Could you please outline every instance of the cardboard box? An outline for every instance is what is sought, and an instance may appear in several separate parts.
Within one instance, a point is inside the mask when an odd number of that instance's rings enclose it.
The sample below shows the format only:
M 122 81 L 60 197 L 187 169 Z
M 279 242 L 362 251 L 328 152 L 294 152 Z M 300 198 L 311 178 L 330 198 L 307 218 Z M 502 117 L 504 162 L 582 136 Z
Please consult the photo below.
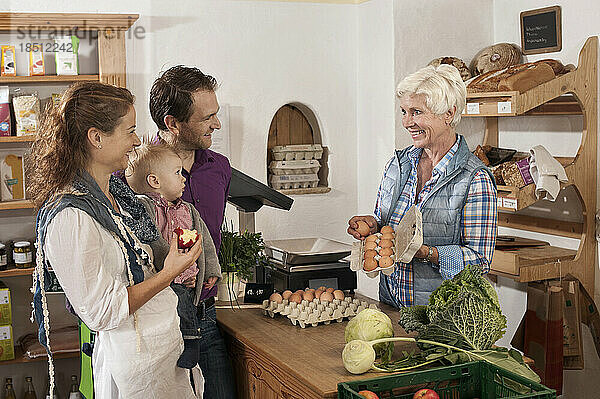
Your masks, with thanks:
M 23 151 L 14 151 L 0 151 L 0 200 L 5 201 L 16 200 L 25 198 L 25 185 L 24 176 Z
M 0 281 L 0 326 L 11 325 L 12 323 L 12 312 L 11 297 L 9 288 L 4 284 Z
M 0 361 L 8 360 L 12 360 L 15 358 L 14 349 L 14 344 L 12 326 L 0 326 Z
M 0 86 L 0 136 L 11 136 L 11 117 L 9 99 L 9 86 Z
M 581 321 L 589 327 L 598 356 L 600 356 L 600 315 L 598 311 L 598 308 L 594 301 L 585 289 L 584 285 L 580 285 L 580 301 L 581 307 L 580 311 Z

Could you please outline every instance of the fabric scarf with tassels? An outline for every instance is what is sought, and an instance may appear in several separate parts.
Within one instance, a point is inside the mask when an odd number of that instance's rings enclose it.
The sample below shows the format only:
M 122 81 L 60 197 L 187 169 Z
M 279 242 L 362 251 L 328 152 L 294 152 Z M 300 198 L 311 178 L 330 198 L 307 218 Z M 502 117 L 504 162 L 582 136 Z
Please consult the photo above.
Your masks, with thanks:
M 81 171 L 75 178 L 71 189 L 46 202 L 38 212 L 36 224 L 36 254 L 37 258 L 36 269 L 33 275 L 34 311 L 35 319 L 39 325 L 38 336 L 40 343 L 49 351 L 45 322 L 42 289 L 43 284 L 44 292 L 49 288 L 50 276 L 48 269 L 51 266 L 45 256 L 44 246 L 47 228 L 53 219 L 59 212 L 68 207 L 74 207 L 85 212 L 106 229 L 111 232 L 115 240 L 119 241 L 125 257 L 125 264 L 129 266 L 128 274 L 131 285 L 144 281 L 144 272 L 141 265 L 149 262 L 149 255 L 140 247 L 139 242 L 149 244 L 159 238 L 159 233 L 144 207 L 137 199 L 134 192 L 122 180 L 112 175 L 109 182 L 109 190 L 122 209 L 128 212 L 130 216 L 116 212 L 109 201 L 96 182 L 86 171 Z

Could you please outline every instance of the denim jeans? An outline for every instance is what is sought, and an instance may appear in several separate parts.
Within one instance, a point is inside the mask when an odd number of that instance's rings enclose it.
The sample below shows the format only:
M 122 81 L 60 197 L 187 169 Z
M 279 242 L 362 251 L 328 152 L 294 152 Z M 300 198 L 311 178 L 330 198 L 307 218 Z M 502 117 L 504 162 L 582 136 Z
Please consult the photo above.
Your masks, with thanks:
M 199 330 L 198 321 L 196 315 L 197 311 L 194 302 L 195 289 L 186 287 L 181 284 L 171 283 L 171 287 L 178 297 L 177 313 L 180 319 L 180 328 L 184 341 L 184 349 L 177 362 L 178 367 L 191 369 L 196 365 L 200 350 L 199 343 L 202 338 Z
M 205 380 L 204 391 L 204 399 L 236 399 L 235 386 L 235 382 L 231 362 L 229 358 L 224 340 L 217 326 L 215 305 L 205 309 L 204 315 L 198 313 L 198 323 L 202 337 L 199 341 L 199 358 L 198 363 L 202 371 Z

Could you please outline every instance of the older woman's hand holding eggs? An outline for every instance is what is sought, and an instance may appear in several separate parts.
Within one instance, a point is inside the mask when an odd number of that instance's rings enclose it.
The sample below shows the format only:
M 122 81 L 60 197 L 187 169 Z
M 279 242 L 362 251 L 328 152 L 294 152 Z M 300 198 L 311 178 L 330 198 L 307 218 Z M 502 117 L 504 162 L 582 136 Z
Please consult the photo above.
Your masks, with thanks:
M 366 216 L 355 216 L 350 219 L 348 223 L 349 225 L 347 232 L 355 238 L 361 240 L 377 231 L 377 222 L 373 216 L 368 215 Z

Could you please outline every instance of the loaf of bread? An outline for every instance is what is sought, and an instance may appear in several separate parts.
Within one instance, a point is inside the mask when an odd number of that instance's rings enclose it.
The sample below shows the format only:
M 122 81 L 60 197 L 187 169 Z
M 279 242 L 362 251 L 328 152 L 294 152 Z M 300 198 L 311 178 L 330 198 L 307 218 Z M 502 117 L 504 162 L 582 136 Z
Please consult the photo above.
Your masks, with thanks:
M 533 88 L 541 84 L 549 81 L 555 78 L 554 72 L 551 66 L 546 63 L 535 63 L 528 68 L 506 77 L 499 81 L 498 86 L 498 91 L 517 91 L 522 93 Z
M 503 168 L 501 174 L 502 172 L 502 177 L 505 185 L 512 186 L 520 188 L 526 185 L 520 172 L 516 162 L 507 162 Z
M 473 154 L 479 158 L 484 164 L 484 165 L 489 166 L 490 164 L 490 162 L 485 153 L 485 150 L 481 147 L 483 146 L 478 145 L 474 151 L 473 150 Z
M 502 175 L 502 171 L 504 167 L 505 163 L 504 163 L 502 164 L 501 164 L 491 168 L 491 170 L 495 179 L 497 185 L 505 185 Z

